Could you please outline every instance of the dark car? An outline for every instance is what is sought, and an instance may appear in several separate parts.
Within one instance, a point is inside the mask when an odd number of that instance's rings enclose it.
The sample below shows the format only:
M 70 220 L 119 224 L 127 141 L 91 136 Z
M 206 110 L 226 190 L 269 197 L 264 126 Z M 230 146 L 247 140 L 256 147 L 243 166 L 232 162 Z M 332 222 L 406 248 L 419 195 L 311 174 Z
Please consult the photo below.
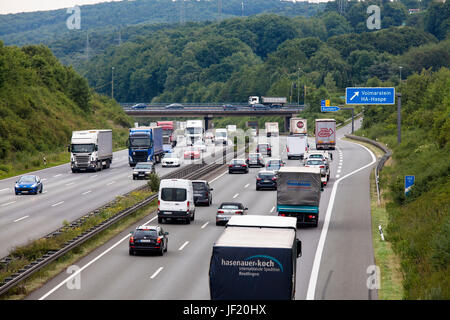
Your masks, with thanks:
M 270 157 L 272 156 L 271 147 L 268 143 L 261 143 L 257 145 L 256 152 L 261 154 L 266 155 Z
M 269 107 L 272 109 L 279 109 L 283 107 L 282 105 L 278 104 L 273 104 Z
M 259 167 L 265 167 L 265 163 L 261 153 L 250 153 L 248 158 L 246 161 L 247 165 L 250 167 L 254 166 Z
M 131 105 L 131 109 L 145 109 L 149 106 L 143 103 L 139 103 L 137 104 L 136 104 L 132 106 Z
M 167 109 L 184 109 L 184 106 L 181 104 L 177 103 L 173 103 L 173 104 L 168 105 L 164 108 Z
M 207 206 L 211 205 L 212 201 L 212 194 L 213 188 L 211 188 L 208 182 L 204 180 L 194 180 L 193 182 L 192 180 L 193 188 L 194 203 L 195 205 L 200 204 L 206 204 Z
M 266 105 L 260 104 L 254 104 L 253 107 L 254 110 L 269 110 L 270 107 Z
M 237 106 L 232 105 L 230 104 L 226 104 L 228 105 L 223 105 L 222 107 L 224 111 L 231 110 L 237 110 Z
M 156 252 L 160 255 L 167 251 L 168 247 L 168 237 L 167 237 L 169 233 L 164 231 L 160 226 L 149 226 L 143 225 L 137 227 L 134 232 L 131 232 L 131 236 L 129 240 L 129 254 L 134 255 L 138 252 Z
M 15 189 L 15 194 L 17 195 L 24 192 L 37 194 L 37 192 L 42 193 L 43 189 L 43 185 L 42 181 L 38 176 L 32 175 L 26 175 L 21 177 L 17 182 L 16 180 Z
M 150 174 L 155 173 L 155 166 L 153 162 L 138 162 L 134 168 L 133 169 L 133 180 L 140 179 L 148 179 L 150 176 Z
M 274 171 L 275 173 L 278 172 L 281 167 L 285 165 L 285 162 L 280 159 L 269 159 L 266 164 L 266 169 L 269 171 Z
M 249 169 L 244 159 L 234 159 L 230 162 L 228 170 L 230 174 L 235 172 L 239 172 L 248 173 L 249 171 Z
M 226 224 L 231 217 L 237 214 L 242 215 L 244 215 L 248 209 L 241 203 L 235 202 L 223 202 L 219 207 L 217 211 L 216 218 L 216 225 L 225 224 Z
M 277 189 L 277 179 L 276 175 L 274 171 L 261 171 L 257 174 L 256 179 L 256 190 L 265 189 L 265 188 L 272 189 Z

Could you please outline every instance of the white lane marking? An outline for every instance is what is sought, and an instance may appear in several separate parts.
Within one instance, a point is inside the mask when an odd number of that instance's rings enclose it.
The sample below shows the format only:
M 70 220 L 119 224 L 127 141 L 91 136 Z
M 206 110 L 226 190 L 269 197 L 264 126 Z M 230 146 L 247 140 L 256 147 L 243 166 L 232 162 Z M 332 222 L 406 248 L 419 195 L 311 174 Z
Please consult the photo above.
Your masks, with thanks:
M 202 225 L 201 229 L 205 228 L 209 223 L 209 221 L 207 222 L 206 223 Z
M 183 250 L 186 245 L 189 244 L 189 241 L 187 241 L 178 249 L 179 251 Z
M 317 282 L 322 255 L 329 226 L 335 198 L 336 196 L 337 188 L 340 182 L 350 176 L 371 166 L 376 162 L 376 158 L 372 152 L 367 148 L 361 145 L 357 144 L 357 145 L 362 147 L 370 154 L 372 158 L 372 162 L 352 172 L 351 172 L 339 179 L 334 183 L 332 191 L 328 205 L 323 226 L 321 232 L 320 237 L 315 256 L 308 287 L 306 299 L 309 300 L 314 300 Z
M 47 191 L 43 191 L 43 194 L 47 193 L 49 191 L 45 190 Z
M 2 207 L 5 206 L 15 203 L 17 201 L 13 201 L 11 202 L 5 203 L 1 205 Z
M 239 193 L 238 193 L 234 195 L 233 198 L 234 199 L 238 197 L 239 195 Z
M 65 202 L 63 201 L 56 203 L 51 206 L 54 207 L 62 204 L 63 203 Z
M 117 246 L 124 241 L 129 239 L 130 235 L 128 233 L 127 235 L 101 254 L 99 255 L 84 266 L 80 268 L 80 269 L 76 271 L 67 278 L 60 283 L 51 290 L 41 297 L 39 300 L 43 300 L 47 298 L 50 295 L 57 290 L 66 283 L 75 277 L 85 269 L 92 264 L 105 255 Z
M 226 174 L 228 171 L 226 171 L 224 172 L 215 178 L 208 182 L 211 183 L 215 181 Z
M 247 188 L 250 184 L 249 183 L 245 185 L 244 188 Z
M 339 178 L 341 176 L 338 174 L 334 177 Z
M 99 175 L 94 175 L 89 178 L 94 178 L 98 176 Z
M 151 222 L 157 218 L 157 216 L 154 217 L 145 223 L 144 225 L 146 225 Z
M 341 173 L 341 169 L 339 169 L 338 168 L 337 173 Z
M 92 192 L 92 190 L 90 190 L 83 192 L 82 195 L 85 195 Z
M 63 174 L 59 174 L 52 176 L 55 177 L 55 178 L 61 176 Z
M 69 182 L 71 183 L 67 183 L 66 186 L 69 186 L 75 184 L 75 182 Z
M 1 189 L 0 192 L 3 191 L 5 191 L 9 189 L 7 188 L 3 189 Z
M 107 185 L 107 186 L 111 185 L 115 183 L 115 181 L 111 181 L 113 182 L 109 182 Z
M 47 179 L 46 178 L 42 178 L 41 181 L 46 181 Z M 0 191 L 1 191 L 1 190 L 0 189 Z
M 272 207 L 271 211 L 269 212 L 272 213 L 273 213 L 275 209 L 275 207 Z
M 161 267 L 149 278 L 151 279 L 153 279 L 165 268 Z
M 21 218 L 14 220 L 14 223 L 20 221 L 29 217 L 28 215 L 26 216 L 25 216 Z

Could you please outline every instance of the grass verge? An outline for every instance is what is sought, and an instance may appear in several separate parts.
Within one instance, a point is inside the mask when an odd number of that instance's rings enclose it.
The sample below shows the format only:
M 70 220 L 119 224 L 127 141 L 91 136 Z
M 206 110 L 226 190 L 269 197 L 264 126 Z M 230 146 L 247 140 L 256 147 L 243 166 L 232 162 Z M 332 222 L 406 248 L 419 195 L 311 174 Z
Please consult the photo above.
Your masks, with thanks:
M 386 232 L 388 221 L 388 214 L 386 210 L 386 205 L 384 201 L 380 201 L 380 205 L 378 205 L 375 176 L 375 169 L 373 169 L 370 178 L 371 202 L 372 228 L 372 240 L 374 251 L 375 264 L 380 268 L 381 278 L 381 287 L 378 291 L 378 296 L 379 300 L 400 300 L 403 296 L 403 276 L 401 270 L 401 265 L 399 257 L 393 252 L 392 244 L 389 240 L 389 236 Z M 378 159 L 383 156 L 384 152 L 380 149 L 370 144 L 364 142 L 343 138 L 342 140 L 353 142 L 363 145 L 372 151 Z M 385 241 L 382 242 L 378 227 L 382 225 Z M 380 199 L 383 199 L 383 193 L 381 189 Z M 384 165 L 390 165 L 389 161 Z

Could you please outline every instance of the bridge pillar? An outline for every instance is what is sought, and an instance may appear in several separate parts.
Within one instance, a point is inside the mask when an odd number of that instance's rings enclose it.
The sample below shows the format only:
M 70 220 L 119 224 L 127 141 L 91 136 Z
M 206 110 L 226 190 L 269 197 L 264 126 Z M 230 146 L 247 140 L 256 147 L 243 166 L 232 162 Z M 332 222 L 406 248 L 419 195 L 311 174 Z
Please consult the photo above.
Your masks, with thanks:
M 214 118 L 213 117 L 212 115 L 208 115 L 204 117 L 205 127 L 205 131 L 209 129 L 212 129 L 212 121 L 210 121 Z
M 287 116 L 285 117 L 285 121 L 284 125 L 285 123 L 284 130 L 285 128 L 285 133 L 288 135 L 290 131 L 290 119 L 292 118 L 292 114 L 291 116 Z

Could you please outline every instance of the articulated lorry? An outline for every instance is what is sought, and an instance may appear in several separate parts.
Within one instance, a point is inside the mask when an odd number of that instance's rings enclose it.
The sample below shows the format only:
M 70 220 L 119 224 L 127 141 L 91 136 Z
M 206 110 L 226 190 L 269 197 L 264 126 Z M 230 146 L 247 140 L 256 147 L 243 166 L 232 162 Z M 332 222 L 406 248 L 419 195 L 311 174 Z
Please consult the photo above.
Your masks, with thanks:
M 279 105 L 277 106 L 282 106 L 287 103 L 287 98 L 285 97 L 269 97 L 261 96 L 263 97 L 255 96 L 250 96 L 248 102 L 249 106 L 252 106 L 256 104 L 261 104 L 270 106 L 274 106 Z
M 129 156 L 129 164 L 132 168 L 139 162 L 147 162 L 151 161 L 155 163 L 160 163 L 162 158 L 164 154 L 163 143 L 163 131 L 162 127 L 156 126 L 152 127 L 143 127 L 131 128 L 129 131 L 129 138 L 127 142 L 128 146 Z
M 319 207 L 322 188 L 321 177 L 321 172 L 319 168 L 297 167 L 281 167 L 277 174 L 277 211 L 279 216 L 292 217 L 296 218 L 298 224 L 312 225 L 313 227 L 317 227 L 319 218 Z
M 163 131 L 163 144 L 166 145 L 170 145 L 173 147 L 175 147 L 177 143 L 177 138 L 176 138 L 174 122 L 172 121 L 157 121 L 156 125 L 162 127 Z
M 71 143 L 67 150 L 71 153 L 71 169 L 73 173 L 81 171 L 99 171 L 103 169 L 109 168 L 113 158 L 112 141 L 112 130 L 106 129 L 108 130 L 94 130 L 76 131 L 72 132 Z
M 330 149 L 334 150 L 336 143 L 336 119 L 316 119 L 315 124 L 315 141 L 317 150 L 322 149 Z
M 295 118 L 291 118 L 290 121 L 290 134 L 307 134 L 307 119 Z
M 243 216 L 234 216 L 229 220 L 225 229 L 219 238 L 214 244 L 210 261 L 209 280 L 210 296 L 212 300 L 293 300 L 295 296 L 296 274 L 296 259 L 301 256 L 301 244 L 296 235 L 296 219 L 262 215 L 245 215 Z
M 186 139 L 186 144 L 187 146 L 194 145 L 196 141 L 200 140 L 204 141 L 204 131 L 205 133 L 204 125 L 204 121 L 202 120 L 187 120 L 186 123 L 185 133 Z
M 279 129 L 278 122 L 267 122 L 265 123 L 266 135 L 268 137 L 277 137 L 279 134 Z

